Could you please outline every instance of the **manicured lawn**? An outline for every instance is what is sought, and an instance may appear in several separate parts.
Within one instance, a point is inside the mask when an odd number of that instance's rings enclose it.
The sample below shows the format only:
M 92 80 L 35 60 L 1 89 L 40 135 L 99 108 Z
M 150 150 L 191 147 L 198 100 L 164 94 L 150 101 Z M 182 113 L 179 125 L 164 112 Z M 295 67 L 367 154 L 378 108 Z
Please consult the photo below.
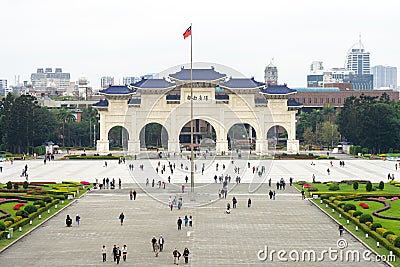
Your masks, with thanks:
M 17 210 L 15 210 L 13 209 L 15 205 L 19 203 L 20 202 L 8 202 L 10 203 L 6 203 L 0 204 L 0 208 L 1 208 L 11 213 L 11 217 L 14 217 Z M 26 205 L 34 204 L 33 203 L 33 201 L 27 201 L 29 202 L 23 204 L 26 204 L 19 209 L 22 210 L 23 210 Z
M 356 193 L 361 192 L 367 192 L 366 189 L 366 184 L 360 184 L 359 182 L 359 186 L 358 190 L 354 190 L 352 185 L 351 185 L 344 183 L 340 183 L 339 186 L 340 190 L 338 191 L 329 191 L 329 185 L 320 183 L 310 183 L 313 187 L 318 188 L 318 191 L 325 192 L 352 192 Z M 385 183 L 384 189 L 382 190 L 377 189 L 377 190 L 373 192 L 397 193 L 399 193 L 400 195 L 400 187 L 395 187 L 395 186 L 388 183 Z M 378 188 L 379 183 L 373 183 L 372 185 Z M 301 190 L 302 187 L 296 184 L 294 185 Z M 304 190 L 307 191 L 307 189 Z

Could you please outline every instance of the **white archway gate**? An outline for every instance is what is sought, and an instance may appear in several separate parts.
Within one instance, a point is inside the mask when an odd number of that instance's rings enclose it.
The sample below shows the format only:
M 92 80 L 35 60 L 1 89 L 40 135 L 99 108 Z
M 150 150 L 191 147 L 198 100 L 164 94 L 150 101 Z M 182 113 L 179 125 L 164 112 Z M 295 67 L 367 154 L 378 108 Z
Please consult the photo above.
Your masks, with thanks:
M 300 105 L 288 98 L 297 91 L 289 89 L 286 85 L 265 87 L 265 83 L 259 83 L 253 79 L 235 78 L 227 79 L 226 75 L 212 69 L 193 69 L 193 100 L 194 114 L 193 119 L 200 119 L 208 122 L 214 127 L 216 135 L 216 151 L 218 155 L 228 151 L 228 142 L 227 137 L 228 131 L 234 124 L 248 124 L 253 128 L 256 134 L 256 153 L 261 155 L 268 154 L 267 131 L 275 125 L 282 125 L 288 132 L 287 153 L 297 153 L 299 149 L 298 141 L 295 137 L 295 115 Z M 173 153 L 180 152 L 179 135 L 183 126 L 190 121 L 190 86 L 188 70 L 183 68 L 178 73 L 170 74 L 169 79 L 145 79 L 130 86 L 111 86 L 101 92 L 106 98 L 93 106 L 98 108 L 100 116 L 100 138 L 97 142 L 97 153 L 108 153 L 108 130 L 117 124 L 126 128 L 129 136 L 127 154 L 135 155 L 140 153 L 140 130 L 150 123 L 159 123 L 164 127 L 168 135 L 168 151 Z

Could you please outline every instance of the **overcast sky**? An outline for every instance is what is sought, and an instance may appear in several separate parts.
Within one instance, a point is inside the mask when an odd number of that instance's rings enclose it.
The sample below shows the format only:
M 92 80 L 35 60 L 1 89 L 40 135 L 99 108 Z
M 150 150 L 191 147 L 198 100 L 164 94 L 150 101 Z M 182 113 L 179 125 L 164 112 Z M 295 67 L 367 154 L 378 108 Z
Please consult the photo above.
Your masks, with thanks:
M 73 81 L 83 74 L 88 77 L 93 87 L 100 87 L 100 76 L 114 76 L 117 83 L 124 76 L 139 76 L 148 73 L 157 73 L 174 66 L 190 62 L 190 39 L 183 40 L 183 33 L 189 25 L 193 23 L 193 61 L 198 62 L 213 62 L 227 66 L 249 77 L 253 76 L 261 82 L 265 66 L 274 58 L 274 64 L 278 67 L 280 83 L 286 83 L 291 87 L 305 86 L 310 63 L 315 60 L 323 61 L 325 67 L 343 67 L 347 51 L 358 41 L 360 32 L 365 49 L 371 53 L 371 66 L 378 65 L 398 66 L 400 61 L 399 44 L 400 25 L 399 2 L 395 0 L 373 1 L 350 0 L 322 1 L 301 0 L 257 1 L 225 1 L 207 0 L 197 1 L 153 0 L 148 1 L 112 0 L 1 0 L 1 24 L 0 78 L 8 79 L 9 84 L 14 84 L 14 75 L 20 75 L 20 81 L 29 80 L 31 73 L 42 67 L 61 67 L 64 72 L 70 72 Z

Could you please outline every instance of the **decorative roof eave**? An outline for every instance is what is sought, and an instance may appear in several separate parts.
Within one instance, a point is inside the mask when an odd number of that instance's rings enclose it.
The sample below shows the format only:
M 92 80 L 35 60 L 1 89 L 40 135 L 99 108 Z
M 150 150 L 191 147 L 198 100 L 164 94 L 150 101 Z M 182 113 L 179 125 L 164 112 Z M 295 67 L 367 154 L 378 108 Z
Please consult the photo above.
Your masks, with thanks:
M 263 86 L 265 85 L 255 86 L 257 87 L 245 88 L 234 88 L 222 85 L 219 85 L 221 88 L 230 90 L 234 91 L 235 90 L 259 90 L 265 87 Z
M 289 99 L 291 95 L 298 93 L 296 92 L 292 92 L 285 94 L 270 94 L 262 92 L 258 92 L 263 95 L 264 95 L 265 98 L 270 99 Z
M 202 82 L 217 83 L 221 81 L 226 79 L 226 76 L 216 79 L 212 80 L 192 80 L 192 83 L 198 82 Z M 170 79 L 174 81 L 180 82 L 184 84 L 190 84 L 190 80 L 186 80 L 186 79 L 183 80 L 175 78 L 170 76 Z
M 147 88 L 144 88 L 132 86 L 131 87 L 136 90 L 142 92 L 148 90 L 166 90 L 166 91 L 174 89 L 177 86 L 175 85 L 171 85 L 173 86 L 158 88 L 160 87 L 149 88 L 151 87 Z

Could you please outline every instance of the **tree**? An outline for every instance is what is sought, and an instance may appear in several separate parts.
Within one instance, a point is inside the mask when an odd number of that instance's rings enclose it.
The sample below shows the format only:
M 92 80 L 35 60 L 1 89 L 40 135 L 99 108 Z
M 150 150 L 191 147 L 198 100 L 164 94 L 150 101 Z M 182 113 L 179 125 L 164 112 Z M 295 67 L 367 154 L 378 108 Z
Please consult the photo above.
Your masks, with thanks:
M 353 188 L 354 190 L 358 190 L 359 186 L 358 180 L 357 182 L 356 180 L 353 184 Z
M 366 185 L 366 190 L 367 192 L 371 192 L 372 190 L 372 184 L 369 180 Z
M 384 188 L 384 182 L 382 181 L 380 181 L 378 188 L 381 190 L 385 189 Z

